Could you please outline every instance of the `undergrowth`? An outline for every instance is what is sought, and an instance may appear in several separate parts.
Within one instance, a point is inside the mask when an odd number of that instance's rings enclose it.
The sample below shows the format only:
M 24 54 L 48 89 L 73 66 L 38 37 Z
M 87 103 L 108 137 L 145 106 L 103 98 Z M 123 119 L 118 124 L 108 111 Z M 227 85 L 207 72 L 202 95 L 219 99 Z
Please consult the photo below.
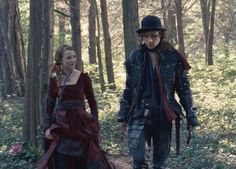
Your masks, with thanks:
M 180 155 L 176 158 L 173 142 L 173 148 L 170 157 L 167 162 L 170 169 L 236 169 L 236 108 L 235 104 L 236 100 L 236 68 L 235 70 L 236 61 L 236 57 L 226 58 L 216 58 L 215 65 L 211 66 L 206 66 L 201 63 L 198 58 L 190 60 L 193 67 L 190 72 L 190 78 L 194 101 L 199 109 L 198 116 L 202 125 L 192 133 L 192 138 L 189 146 L 185 143 L 188 135 L 186 128 L 185 120 L 182 121 L 181 134 L 181 150 Z M 3 169 L 27 169 L 34 168 L 35 163 L 43 151 L 29 145 L 24 145 L 22 141 L 22 126 L 23 98 L 19 98 L 9 97 L 6 101 L 2 101 L 0 107 L 0 131 L 1 135 L 0 140 L 0 168 Z M 102 93 L 99 89 L 98 78 L 95 72 L 96 68 L 92 67 L 88 67 L 93 79 L 94 89 L 99 109 L 99 116 L 101 131 L 101 144 L 104 150 L 113 155 L 119 155 L 124 150 L 124 146 L 127 146 L 123 140 L 117 121 L 117 113 L 119 109 L 119 100 L 121 96 L 124 85 L 125 74 L 123 70 L 119 69 L 115 70 L 116 78 L 116 89 L 106 86 L 106 91 Z

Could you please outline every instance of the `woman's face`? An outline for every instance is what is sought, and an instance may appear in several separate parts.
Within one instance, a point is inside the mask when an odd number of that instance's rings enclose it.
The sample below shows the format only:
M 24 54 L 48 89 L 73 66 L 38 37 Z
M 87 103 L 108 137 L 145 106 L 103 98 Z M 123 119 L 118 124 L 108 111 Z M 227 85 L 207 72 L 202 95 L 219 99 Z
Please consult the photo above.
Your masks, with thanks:
M 63 54 L 62 63 L 62 67 L 63 69 L 67 69 L 71 70 L 69 69 L 74 69 L 76 64 L 76 59 L 77 61 L 76 55 L 74 50 L 65 50 Z
M 160 42 L 160 35 L 158 31 L 147 31 L 149 32 L 144 32 L 142 36 L 143 41 L 149 49 L 154 49 Z

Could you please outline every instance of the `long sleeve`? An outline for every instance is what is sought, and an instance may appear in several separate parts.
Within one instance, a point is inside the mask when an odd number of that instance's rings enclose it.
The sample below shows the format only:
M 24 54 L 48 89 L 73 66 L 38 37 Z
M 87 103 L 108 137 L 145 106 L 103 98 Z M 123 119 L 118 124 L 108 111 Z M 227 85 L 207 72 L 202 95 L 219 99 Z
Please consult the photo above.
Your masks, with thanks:
M 187 71 L 185 71 L 182 67 L 180 63 L 179 68 L 179 70 L 176 77 L 176 90 L 178 95 L 180 99 L 180 102 L 184 109 L 186 113 L 186 118 L 187 116 L 188 123 L 194 127 L 199 125 L 199 123 L 195 114 L 197 110 L 198 109 L 193 106 L 192 92 L 191 94 L 189 79 L 188 81 Z
M 46 107 L 46 109 L 43 115 L 43 124 L 44 130 L 45 130 L 51 126 L 52 118 L 53 113 L 56 101 L 56 100 L 58 93 L 59 88 L 58 88 L 56 80 L 56 77 L 52 78 L 50 78 L 49 86 L 48 91 Z
M 187 76 L 187 72 L 180 67 L 179 71 L 177 72 L 176 81 L 177 81 L 176 86 L 176 90 L 178 95 L 180 99 L 180 102 L 184 109 L 186 113 L 187 114 L 190 110 L 191 112 L 191 108 L 193 104 L 192 101 L 192 96 L 190 88 L 190 84 Z
M 84 82 L 85 84 L 85 95 L 87 99 L 90 109 L 91 113 L 94 117 L 98 119 L 98 112 L 97 105 L 93 90 L 92 83 L 92 82 L 88 74 L 86 72 L 85 74 Z

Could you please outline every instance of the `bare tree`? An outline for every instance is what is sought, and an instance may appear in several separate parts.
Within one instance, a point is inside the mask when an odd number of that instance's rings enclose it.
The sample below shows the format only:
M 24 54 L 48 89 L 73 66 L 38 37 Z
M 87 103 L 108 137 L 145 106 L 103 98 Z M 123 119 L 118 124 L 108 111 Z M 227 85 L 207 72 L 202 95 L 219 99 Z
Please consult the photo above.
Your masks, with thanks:
M 66 19 L 65 21 L 65 16 L 63 14 L 59 14 L 58 16 L 59 22 L 59 44 L 61 44 L 65 42 L 66 32 L 65 27 Z M 60 8 L 59 10 L 64 12 L 64 8 Z
M 212 54 L 213 56 L 212 51 L 213 46 L 214 34 L 214 28 L 215 16 L 216 0 L 212 0 L 211 10 L 210 21 L 209 35 L 208 42 L 208 48 L 207 59 L 206 61 L 208 65 L 213 65 L 213 58 Z
M 139 26 L 138 11 L 138 1 L 136 0 L 132 0 L 126 1 L 128 0 L 124 0 L 122 1 L 123 11 L 123 21 L 124 37 L 125 55 L 126 59 L 127 58 L 132 50 L 137 46 L 138 42 L 137 36 L 136 35 L 136 31 Z
M 42 3 L 42 7 L 43 11 L 42 16 L 42 26 L 43 24 L 42 31 L 43 29 L 42 36 L 42 41 L 41 54 L 40 71 L 40 79 L 39 83 L 40 83 L 39 93 L 40 93 L 39 97 L 40 113 L 39 117 L 36 119 L 40 119 L 39 123 L 41 124 L 43 111 L 45 111 L 45 106 L 46 106 L 45 102 L 47 94 L 49 77 L 49 68 L 51 55 L 52 47 L 52 36 L 53 32 L 52 30 L 53 24 L 52 19 L 53 21 L 53 0 L 46 0 L 48 1 L 43 0 Z
M 182 12 L 182 0 L 175 0 L 176 11 L 177 21 L 177 25 L 178 37 L 179 49 L 180 53 L 184 55 L 185 57 L 185 51 L 184 38 L 183 27 Z
M 172 1 L 174 0 L 168 0 L 166 1 L 162 0 L 161 2 L 161 6 L 163 18 L 164 27 L 167 29 L 166 39 L 167 38 L 171 44 L 175 45 L 177 41 L 177 37 L 176 24 L 176 14 L 175 5 Z
M 161 10 L 163 18 L 163 23 L 164 27 L 167 27 L 167 8 L 166 1 L 165 0 L 161 0 L 161 9 L 163 10 Z
M 0 88 L 1 92 L 0 97 L 6 97 L 6 94 L 11 94 L 16 93 L 21 96 L 23 96 L 24 92 L 25 67 L 25 54 L 20 22 L 20 18 L 18 6 L 18 1 L 11 1 L 3 0 L 0 4 L 0 40 L 1 38 L 0 47 L 0 70 L 1 68 L 0 75 Z
M 37 138 L 36 140 L 37 132 L 37 128 L 39 124 L 39 115 L 40 111 L 39 98 L 39 87 L 40 89 L 39 82 L 39 65 L 41 56 L 42 34 L 42 23 L 41 25 L 42 17 L 42 1 L 36 0 L 30 0 L 30 18 L 29 33 L 28 54 L 26 84 L 25 107 L 24 111 L 23 132 L 23 139 L 27 142 L 29 142 L 35 145 L 37 145 Z
M 101 53 L 100 37 L 100 35 L 98 35 L 97 39 L 96 37 L 97 46 L 97 50 L 98 62 L 99 76 L 100 88 L 103 93 L 105 90 L 105 82 L 103 74 L 103 67 Z
M 89 9 L 89 16 L 88 14 L 89 18 L 88 18 L 89 20 L 89 61 L 91 64 L 95 64 L 96 62 L 96 0 L 89 0 L 90 4 Z
M 103 66 L 101 52 L 100 35 L 101 37 L 100 23 L 99 18 L 97 4 L 95 0 L 96 19 L 97 23 L 97 35 L 96 39 L 97 49 L 98 67 L 99 73 L 99 77 L 100 87 L 102 92 L 105 91 L 105 82 L 103 72 Z
M 108 83 L 112 85 L 110 86 L 113 88 L 117 87 L 115 85 L 114 73 L 112 60 L 111 47 L 111 40 L 109 30 L 109 26 L 107 13 L 107 9 L 106 0 L 100 0 L 101 9 L 101 13 L 103 29 L 104 43 L 105 53 L 106 69 L 107 73 Z
M 80 16 L 80 0 L 69 0 L 70 10 L 70 18 L 72 33 L 72 46 L 75 50 L 75 52 L 77 56 L 77 61 L 76 68 L 80 69 L 78 70 L 83 70 L 83 64 L 81 54 L 81 33 Z
M 225 41 L 224 48 L 225 56 L 228 57 L 229 57 L 229 43 L 230 35 L 232 27 L 236 12 L 235 11 L 232 15 L 232 17 L 229 25 L 230 25 L 228 29 L 225 31 L 224 30 Z
M 204 30 L 205 46 L 205 60 L 206 64 L 211 65 L 213 64 L 212 49 L 213 42 L 214 28 L 214 23 L 215 9 L 216 1 L 214 0 L 213 1 L 209 0 L 200 0 L 200 3 L 202 15 L 203 26 Z M 210 10 L 211 8 L 211 12 Z M 211 34 L 210 32 L 211 30 Z M 210 50 L 212 51 L 209 51 Z

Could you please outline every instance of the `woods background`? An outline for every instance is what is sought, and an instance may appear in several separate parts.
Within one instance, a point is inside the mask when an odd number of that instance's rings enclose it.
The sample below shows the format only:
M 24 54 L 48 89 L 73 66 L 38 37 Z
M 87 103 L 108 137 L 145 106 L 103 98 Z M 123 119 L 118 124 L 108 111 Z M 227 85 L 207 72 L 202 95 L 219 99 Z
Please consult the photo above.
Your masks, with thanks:
M 42 152 L 41 146 L 42 136 L 42 113 L 44 109 L 50 69 L 56 48 L 63 42 L 73 46 L 78 57 L 76 68 L 87 72 L 91 75 L 99 108 L 102 134 L 103 139 L 102 144 L 107 151 L 114 154 L 120 154 L 122 147 L 116 121 L 116 113 L 119 108 L 119 100 L 124 86 L 125 74 L 123 63 L 130 53 L 139 43 L 136 31 L 142 18 L 147 15 L 155 15 L 160 17 L 163 25 L 167 30 L 167 39 L 187 57 L 193 68 L 190 73 L 193 92 L 196 104 L 200 107 L 200 118 L 203 127 L 198 132 L 198 137 L 202 139 L 202 144 L 198 143 L 192 148 L 188 148 L 181 157 L 171 161 L 181 164 L 180 168 L 236 168 L 236 151 L 236 123 L 235 107 L 236 97 L 236 70 L 235 66 L 236 62 L 236 25 L 235 12 L 236 0 L 164 0 L 156 1 L 152 0 L 146 1 L 140 0 L 5 0 L 0 0 L 0 114 L 2 132 L 7 134 L 0 139 L 0 159 L 8 157 L 9 161 L 1 164 L 1 168 L 17 165 L 21 167 L 29 163 L 33 165 Z M 10 156 L 9 151 L 15 143 L 24 143 L 28 148 L 20 157 Z M 190 155 L 193 150 L 197 150 L 194 158 Z M 217 147 L 214 143 L 212 148 L 209 144 L 217 140 Z M 212 152 L 218 154 L 213 157 Z M 224 151 L 220 156 L 219 151 Z M 219 145 L 223 142 L 223 148 Z M 182 165 L 180 160 L 186 163 Z M 29 158 L 25 159 L 28 153 Z M 228 149 L 224 149 L 227 144 Z

